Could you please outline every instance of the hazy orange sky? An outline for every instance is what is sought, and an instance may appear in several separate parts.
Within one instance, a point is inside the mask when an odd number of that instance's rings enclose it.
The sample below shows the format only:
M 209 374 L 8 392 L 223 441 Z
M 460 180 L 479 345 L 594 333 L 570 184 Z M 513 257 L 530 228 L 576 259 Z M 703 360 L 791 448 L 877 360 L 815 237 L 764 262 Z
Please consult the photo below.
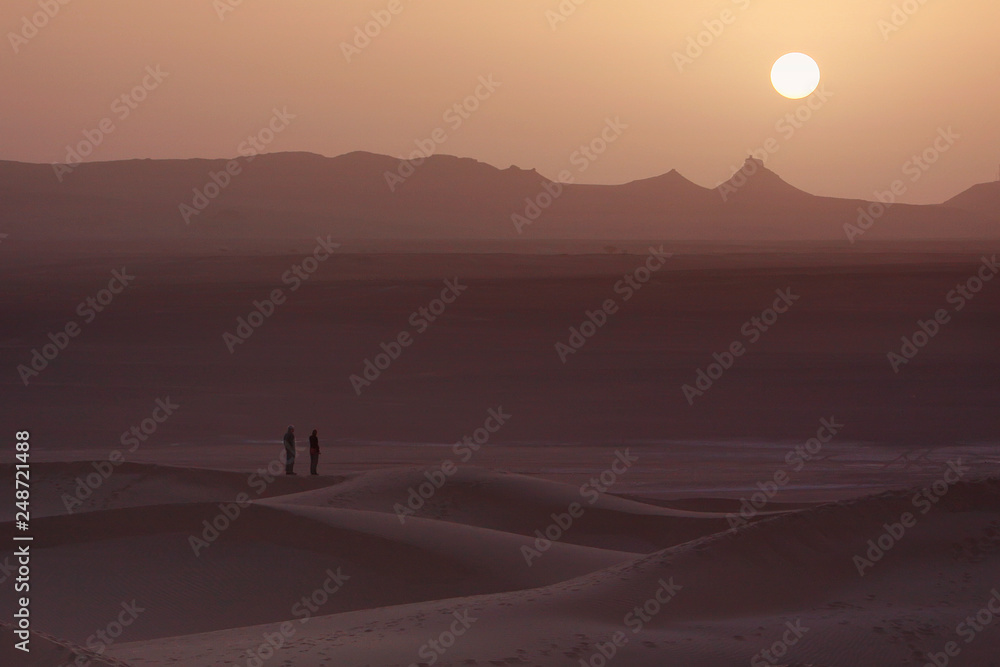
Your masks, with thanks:
M 901 177 L 909 184 L 905 202 L 940 202 L 978 182 L 995 179 L 1000 161 L 1000 38 L 1000 3 L 990 0 L 840 0 L 836 2 L 759 0 L 684 1 L 618 0 L 61 0 L 5 0 L 0 10 L 5 42 L 0 48 L 0 158 L 34 162 L 65 162 L 66 148 L 109 117 L 115 125 L 88 159 L 232 157 L 246 136 L 265 127 L 276 107 L 297 116 L 267 149 L 274 151 L 309 151 L 331 156 L 359 150 L 402 156 L 440 127 L 448 136 L 438 152 L 470 157 L 501 167 L 535 168 L 550 178 L 570 168 L 579 182 L 618 184 L 675 169 L 701 185 L 713 186 L 729 176 L 752 148 L 778 146 L 766 164 L 793 184 L 816 194 L 868 198 Z M 779 97 L 769 82 L 770 66 L 780 55 L 802 50 L 818 60 L 829 97 L 798 127 L 777 123 L 804 103 Z M 607 118 L 619 118 L 629 129 L 583 174 L 570 163 L 573 152 L 599 135 Z M 476 90 L 479 78 L 491 76 L 501 86 L 458 126 L 444 112 Z M 960 136 L 939 161 L 918 177 L 907 160 L 932 145 L 942 127 Z M 131 109 L 112 102 L 142 82 L 150 65 L 170 74 Z M 348 61 L 343 48 L 372 17 L 379 12 L 387 25 Z M 675 53 L 702 34 L 703 52 L 679 69 Z M 54 17 L 39 16 L 37 34 L 24 22 L 47 6 Z M 899 13 L 890 33 L 894 8 L 905 4 L 914 14 Z

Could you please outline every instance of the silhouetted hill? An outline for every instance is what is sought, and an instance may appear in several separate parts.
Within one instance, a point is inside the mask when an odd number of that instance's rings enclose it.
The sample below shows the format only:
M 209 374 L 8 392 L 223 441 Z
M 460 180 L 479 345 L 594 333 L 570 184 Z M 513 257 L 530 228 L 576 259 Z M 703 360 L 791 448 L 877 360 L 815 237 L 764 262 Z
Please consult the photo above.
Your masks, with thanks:
M 976 185 L 946 202 L 945 206 L 957 208 L 979 217 L 987 222 L 1000 223 L 1000 180 Z
M 303 237 L 321 233 L 346 238 L 393 239 L 589 239 L 766 240 L 846 240 L 844 225 L 855 224 L 868 202 L 814 196 L 793 187 L 759 162 L 749 160 L 734 177 L 714 190 L 698 186 L 675 171 L 617 186 L 555 184 L 533 170 L 500 169 L 472 159 L 441 155 L 417 162 L 357 151 L 333 159 L 309 153 L 278 153 L 234 160 L 135 160 L 79 164 L 59 179 L 53 166 L 0 161 L 0 230 L 16 238 L 105 239 L 266 238 Z M 865 230 L 865 239 L 974 238 L 997 237 L 996 211 L 1000 211 L 1000 189 L 985 183 L 943 206 L 892 206 Z
M 775 173 L 766 168 L 763 161 L 752 157 L 747 159 L 742 167 L 727 181 L 716 188 L 717 193 L 725 201 L 731 200 L 744 203 L 760 201 L 800 201 L 813 196 L 794 187 L 783 180 Z

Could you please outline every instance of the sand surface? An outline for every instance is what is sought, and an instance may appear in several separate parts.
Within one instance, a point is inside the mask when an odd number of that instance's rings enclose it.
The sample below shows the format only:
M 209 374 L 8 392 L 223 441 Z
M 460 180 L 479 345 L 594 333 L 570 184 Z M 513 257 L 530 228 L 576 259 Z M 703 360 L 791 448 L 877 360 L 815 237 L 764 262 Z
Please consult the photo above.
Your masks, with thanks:
M 886 356 L 947 302 L 948 291 L 975 274 L 986 246 L 947 253 L 785 252 L 687 255 L 684 246 L 627 302 L 614 286 L 647 259 L 641 247 L 632 255 L 397 254 L 345 253 L 331 257 L 295 293 L 280 278 L 312 250 L 306 242 L 281 241 L 264 254 L 189 253 L 170 256 L 121 252 L 68 259 L 51 253 L 49 246 L 10 248 L 9 262 L 0 269 L 5 288 L 0 296 L 0 360 L 6 412 L 36 430 L 37 450 L 117 447 L 122 433 L 150 416 L 158 399 L 170 398 L 180 409 L 133 453 L 141 457 L 147 448 L 189 444 L 213 460 L 222 446 L 279 441 L 287 423 L 299 425 L 301 438 L 314 428 L 336 446 L 394 443 L 452 444 L 482 426 L 489 410 L 501 407 L 512 416 L 490 443 L 530 445 L 612 445 L 642 441 L 746 439 L 804 441 L 825 417 L 835 416 L 847 426 L 838 439 L 916 447 L 994 441 L 1000 426 L 995 380 L 1000 372 L 1000 283 L 990 283 L 897 375 Z M 70 321 L 81 324 L 81 333 L 26 388 L 16 370 Z M 275 289 L 284 289 L 288 300 L 231 354 L 223 338 Z M 603 327 L 563 363 L 555 347 L 610 297 L 620 306 Z M 126 267 L 136 280 L 88 324 L 76 312 L 79 303 L 107 285 L 113 271 Z M 682 390 L 736 341 L 748 349 L 705 394 L 689 403 Z M 350 380 L 404 332 L 414 340 L 371 385 L 356 391 Z M 469 288 L 421 333 L 410 317 L 439 296 L 448 278 Z M 800 299 L 753 342 L 741 331 L 787 288 Z
M 96 253 L 85 258 L 19 253 L 4 267 L 0 340 L 5 422 L 32 430 L 33 654 L 14 653 L 12 627 L 0 623 L 0 663 L 19 665 L 339 665 L 381 667 L 427 665 L 802 667 L 925 665 L 951 649 L 949 664 L 1000 667 L 1000 577 L 1000 451 L 997 447 L 1000 291 L 983 290 L 897 375 L 885 355 L 977 268 L 980 249 L 900 254 L 832 251 L 678 254 L 564 365 L 553 349 L 644 255 L 350 253 L 331 259 L 232 355 L 221 339 L 309 248 L 289 242 L 271 252 Z M 14 369 L 75 315 L 77 304 L 124 266 L 138 278 L 26 387 Z M 469 288 L 369 387 L 356 394 L 348 378 L 410 325 L 407 318 L 457 276 Z M 680 388 L 741 335 L 741 327 L 789 287 L 802 298 L 691 406 Z M 288 422 L 297 424 L 300 446 L 312 427 L 322 434 L 321 475 L 284 476 L 280 437 Z M 13 614 L 14 560 L 7 542 L 0 550 L 0 616 Z M 153 415 L 159 399 L 179 406 L 132 448 L 127 434 Z M 0 497 L 13 497 L 13 457 L 0 462 Z M 507 414 L 476 451 L 455 447 Z M 13 533 L 14 507 L 0 504 L 5 534 Z
M 436 469 L 412 466 L 334 476 L 277 478 L 259 495 L 247 484 L 247 474 L 147 464 L 124 464 L 90 495 L 84 508 L 41 507 L 34 521 L 35 625 L 53 639 L 40 636 L 30 664 L 57 665 L 79 646 L 90 646 L 129 665 L 255 665 L 248 650 L 268 657 L 267 639 L 281 646 L 269 664 L 406 666 L 423 664 L 462 665 L 577 665 L 611 646 L 620 631 L 614 662 L 625 665 L 743 665 L 797 627 L 799 634 L 782 664 L 845 665 L 907 665 L 957 639 L 966 664 L 991 666 L 1000 647 L 999 620 L 965 644 L 955 627 L 990 602 L 1000 564 L 1000 480 L 978 465 L 949 480 L 949 462 L 933 461 L 945 486 L 920 500 L 918 488 L 792 508 L 777 502 L 731 529 L 734 501 L 712 498 L 645 502 L 602 493 L 591 503 L 580 486 L 476 467 L 462 468 L 401 522 L 395 508 Z M 42 463 L 34 469 L 53 494 L 87 473 L 85 463 Z M 915 517 L 878 561 L 860 569 L 854 560 L 907 512 Z M 130 604 L 140 613 L 109 647 L 94 646 L 95 634 Z M 555 514 L 567 522 L 550 543 L 536 540 L 535 530 L 555 530 Z M 207 538 L 203 521 L 214 522 L 219 532 L 197 548 L 191 536 Z M 235 514 L 234 501 L 242 492 L 254 497 Z M 438 637 L 444 650 L 424 647 Z M 569 521 L 574 503 L 583 509 Z

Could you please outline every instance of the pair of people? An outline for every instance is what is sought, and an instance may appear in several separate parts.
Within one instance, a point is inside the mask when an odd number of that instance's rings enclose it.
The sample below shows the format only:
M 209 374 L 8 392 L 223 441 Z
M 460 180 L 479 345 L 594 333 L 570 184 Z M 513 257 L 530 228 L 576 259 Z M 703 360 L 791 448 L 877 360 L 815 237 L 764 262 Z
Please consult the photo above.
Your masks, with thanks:
M 284 437 L 284 443 L 286 454 L 286 475 L 296 475 L 293 469 L 296 456 L 294 426 L 290 425 Z M 318 433 L 315 428 L 309 438 L 310 446 L 310 475 L 318 475 L 317 469 L 320 450 L 318 439 Z

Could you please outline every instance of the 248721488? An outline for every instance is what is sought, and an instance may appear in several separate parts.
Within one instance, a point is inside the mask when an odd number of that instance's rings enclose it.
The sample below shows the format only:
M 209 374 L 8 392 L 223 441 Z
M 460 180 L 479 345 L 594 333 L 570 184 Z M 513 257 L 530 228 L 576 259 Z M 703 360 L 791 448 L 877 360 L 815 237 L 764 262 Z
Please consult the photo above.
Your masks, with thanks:
M 17 639 L 15 646 L 18 650 L 29 652 L 30 632 L 30 543 L 32 539 L 29 533 L 30 515 L 30 434 L 27 430 L 15 432 L 15 457 L 17 461 L 15 468 L 15 533 L 13 537 L 17 567 L 15 583 L 15 591 L 19 594 L 14 615 L 15 627 L 14 633 Z

